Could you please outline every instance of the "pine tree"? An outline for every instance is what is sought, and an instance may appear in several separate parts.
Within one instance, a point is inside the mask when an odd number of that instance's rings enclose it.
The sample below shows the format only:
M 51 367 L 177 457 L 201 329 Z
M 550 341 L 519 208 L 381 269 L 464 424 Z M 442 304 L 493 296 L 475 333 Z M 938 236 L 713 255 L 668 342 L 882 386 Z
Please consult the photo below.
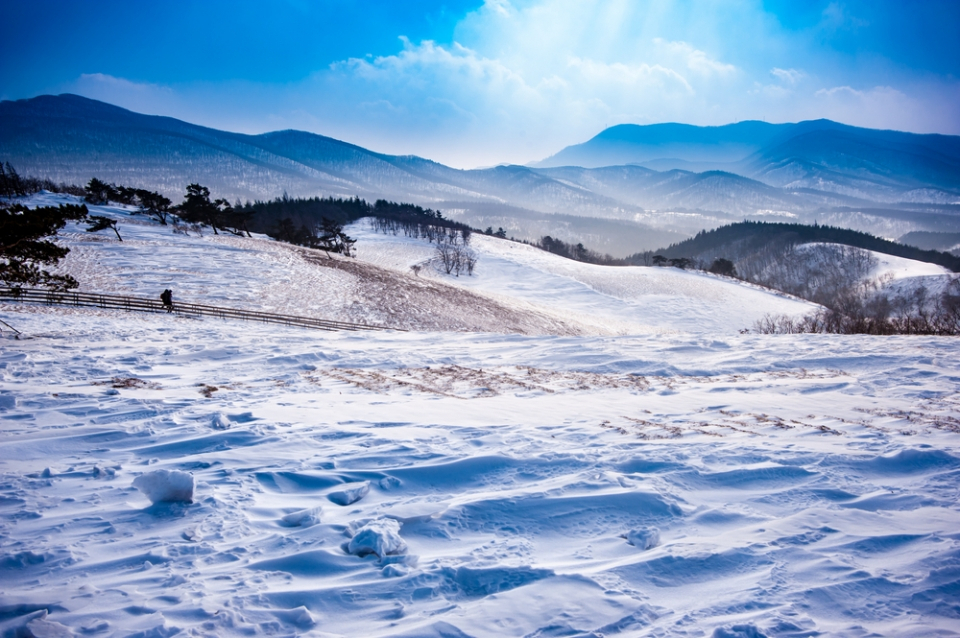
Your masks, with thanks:
M 85 188 L 85 199 L 88 203 L 100 205 L 109 203 L 111 200 L 115 201 L 119 201 L 119 193 L 115 187 L 96 178 L 92 178 Z
M 94 215 L 89 217 L 87 222 L 88 224 L 87 232 L 95 232 L 109 228 L 114 231 L 119 241 L 123 241 L 118 231 L 117 224 L 117 220 L 103 216 Z
M 60 291 L 78 287 L 78 282 L 71 275 L 56 275 L 44 270 L 40 266 L 53 266 L 69 253 L 69 248 L 59 246 L 48 239 L 54 236 L 70 220 L 80 221 L 87 217 L 88 211 L 85 205 L 61 205 L 57 207 L 41 207 L 32 210 L 18 204 L 10 206 L 0 206 L 0 279 L 6 286 L 46 286 Z
M 211 226 L 216 235 L 218 227 L 222 227 L 221 214 L 221 205 L 227 202 L 224 200 L 210 201 L 210 193 L 209 189 L 199 184 L 195 183 L 187 186 L 185 199 L 177 209 L 179 216 L 186 222 Z
M 171 200 L 159 193 L 140 189 L 136 191 L 136 197 L 139 203 L 139 209 L 141 213 L 154 217 L 163 225 L 167 225 L 167 218 L 171 212 Z

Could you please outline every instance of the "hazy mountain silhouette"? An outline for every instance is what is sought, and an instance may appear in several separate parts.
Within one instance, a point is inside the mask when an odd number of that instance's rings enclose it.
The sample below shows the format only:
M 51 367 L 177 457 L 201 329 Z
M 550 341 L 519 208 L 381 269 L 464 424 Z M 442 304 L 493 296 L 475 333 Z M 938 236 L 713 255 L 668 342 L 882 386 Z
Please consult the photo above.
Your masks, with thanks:
M 608 128 L 587 142 L 569 147 L 534 165 L 541 168 L 565 166 L 597 167 L 633 164 L 659 170 L 682 168 L 704 171 L 721 170 L 757 180 L 769 186 L 791 189 L 812 189 L 880 202 L 913 202 L 952 203 L 960 200 L 960 136 L 926 135 L 859 128 L 825 120 L 816 120 L 790 124 L 773 124 L 751 121 L 715 127 L 700 127 L 680 124 L 622 125 Z
M 290 130 L 254 135 L 225 132 L 166 117 L 144 115 L 73 94 L 0 102 L 0 160 L 10 162 L 23 174 L 83 185 L 92 177 L 119 184 L 159 190 L 178 203 L 188 183 L 201 182 L 217 197 L 245 200 L 271 199 L 286 192 L 291 196 L 357 196 L 370 200 L 384 198 L 453 211 L 464 222 L 483 227 L 496 220 L 518 237 L 535 238 L 551 215 L 608 219 L 635 225 L 640 233 L 622 233 L 623 225 L 607 225 L 611 251 L 624 254 L 623 239 L 681 237 L 734 220 L 774 216 L 806 221 L 829 219 L 831 223 L 896 236 L 912 231 L 959 231 L 960 222 L 960 137 L 859 129 L 824 120 L 794 124 L 744 122 L 714 128 L 674 124 L 614 126 L 584 144 L 569 147 L 536 167 L 510 166 L 461 171 L 420 157 L 386 155 L 322 135 Z M 565 220 L 569 240 L 588 238 L 587 224 Z

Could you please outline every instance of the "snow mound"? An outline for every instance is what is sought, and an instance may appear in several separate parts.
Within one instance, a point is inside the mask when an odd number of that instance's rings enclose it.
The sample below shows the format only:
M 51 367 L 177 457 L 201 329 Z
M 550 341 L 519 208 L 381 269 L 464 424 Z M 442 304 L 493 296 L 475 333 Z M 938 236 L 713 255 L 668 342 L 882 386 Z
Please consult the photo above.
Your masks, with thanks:
M 273 614 L 280 620 L 302 630 L 308 630 L 313 628 L 318 623 L 309 610 L 302 605 L 292 609 L 274 611 Z
M 229 419 L 222 413 L 218 412 L 219 413 L 214 414 L 211 420 L 211 428 L 219 430 L 224 430 L 229 429 L 231 424 Z
M 55 621 L 47 620 L 44 618 L 36 618 L 27 623 L 26 628 L 29 631 L 27 635 L 33 638 L 68 638 L 76 635 L 74 632 L 64 625 Z
M 360 556 L 375 554 L 381 559 L 389 555 L 395 555 L 405 553 L 407 549 L 407 545 L 399 535 L 400 525 L 395 519 L 380 519 L 368 523 L 359 529 L 348 544 L 347 549 L 348 553 Z
M 369 481 L 349 485 L 344 489 L 329 493 L 327 498 L 332 502 L 339 505 L 344 506 L 350 505 L 357 502 L 363 498 L 369 493 L 370 487 Z
M 152 503 L 171 502 L 192 502 L 195 488 L 195 480 L 193 475 L 179 470 L 156 470 L 137 477 L 133 482 L 133 486 L 140 490 Z
M 624 536 L 629 544 L 634 546 L 641 551 L 656 547 L 660 542 L 660 537 L 659 530 L 652 528 L 640 528 L 627 532 Z

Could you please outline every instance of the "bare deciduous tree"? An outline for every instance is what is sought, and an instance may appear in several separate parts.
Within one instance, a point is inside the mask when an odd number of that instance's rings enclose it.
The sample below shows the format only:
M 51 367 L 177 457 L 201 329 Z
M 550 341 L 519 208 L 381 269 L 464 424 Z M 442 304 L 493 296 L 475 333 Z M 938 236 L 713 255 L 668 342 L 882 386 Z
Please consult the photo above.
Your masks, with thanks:
M 465 236 L 457 232 L 443 234 L 443 238 L 437 238 L 434 261 L 438 270 L 446 274 L 453 274 L 459 277 L 462 272 L 472 276 L 476 263 L 477 257 L 473 250 L 467 245 L 465 240 L 469 240 L 469 235 Z

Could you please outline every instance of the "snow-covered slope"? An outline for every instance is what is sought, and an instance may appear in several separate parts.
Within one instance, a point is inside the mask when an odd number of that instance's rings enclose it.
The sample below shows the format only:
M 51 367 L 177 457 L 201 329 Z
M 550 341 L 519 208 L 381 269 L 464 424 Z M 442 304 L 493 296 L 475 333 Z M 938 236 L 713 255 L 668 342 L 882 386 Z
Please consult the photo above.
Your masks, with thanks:
M 0 319 L 24 332 L 18 341 L 0 323 L 0 635 L 216 636 L 775 636 L 958 635 L 960 564 L 958 341 L 944 338 L 739 335 L 735 331 L 625 335 L 507 334 L 441 331 L 331 333 L 250 323 L 1 303 Z M 356 291 L 358 272 L 310 267 L 303 254 L 265 241 L 183 237 L 124 222 L 124 242 L 73 235 L 71 261 L 99 287 L 149 294 L 173 286 L 176 296 L 283 310 L 319 304 L 326 310 L 340 291 Z M 531 323 L 601 305 L 604 295 L 624 305 L 640 280 L 628 279 L 621 288 L 588 268 L 545 260 L 531 276 L 555 286 L 565 281 L 572 298 L 513 286 L 502 298 L 531 306 Z M 420 258 L 413 243 L 362 247 L 361 254 L 395 275 Z M 477 237 L 482 266 L 520 269 L 533 255 L 509 245 L 500 256 Z M 511 283 L 510 271 L 500 271 L 494 289 Z M 687 277 L 658 285 L 697 287 Z M 590 316 L 576 325 L 585 330 L 601 321 Z M 490 283 L 478 269 L 475 290 Z
M 955 274 L 941 266 L 874 252 L 870 252 L 877 264 L 870 276 L 873 280 L 880 283 L 880 291 L 887 294 L 900 295 L 916 294 L 917 289 L 923 288 L 931 295 L 939 295 L 956 278 Z
M 600 266 L 572 261 L 526 245 L 473 234 L 470 246 L 479 256 L 474 276 L 441 277 L 446 282 L 500 299 L 526 302 L 539 309 L 593 326 L 602 333 L 610 331 L 623 334 L 670 331 L 733 333 L 750 327 L 765 314 L 799 315 L 811 312 L 815 306 L 740 282 L 704 273 L 688 272 L 673 268 L 619 267 Z M 356 238 L 358 259 L 409 273 L 411 266 L 429 261 L 434 255 L 434 247 L 425 241 L 375 233 L 361 221 L 348 230 Z M 421 270 L 422 276 L 440 277 L 435 270 L 428 267 Z
M 914 298 L 919 294 L 931 303 L 942 294 L 957 278 L 957 274 L 939 265 L 868 250 L 827 243 L 808 243 L 796 247 L 795 256 L 806 260 L 805 268 L 797 268 L 796 275 L 811 281 L 815 279 L 817 273 L 839 268 L 849 268 L 845 273 L 838 273 L 840 277 L 847 276 L 853 278 L 847 283 L 857 285 L 870 295 L 883 295 L 892 301 L 898 298 Z

